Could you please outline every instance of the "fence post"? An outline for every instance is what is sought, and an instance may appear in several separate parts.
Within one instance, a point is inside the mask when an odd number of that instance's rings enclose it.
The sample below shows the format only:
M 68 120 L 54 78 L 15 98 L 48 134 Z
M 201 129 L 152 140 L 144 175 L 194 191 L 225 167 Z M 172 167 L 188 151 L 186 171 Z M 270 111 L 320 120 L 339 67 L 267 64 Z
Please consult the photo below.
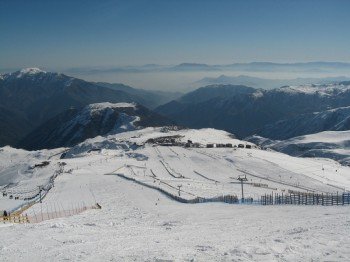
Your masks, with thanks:
M 337 190 L 337 205 L 339 205 L 339 195 Z
M 283 203 L 284 199 L 283 192 L 282 191 L 281 200 L 281 204 L 285 204 Z
M 272 196 L 271 202 L 272 206 L 274 203 L 274 194 L 273 196 L 274 192 L 272 190 L 271 198 Z
M 322 192 L 322 205 L 324 205 L 324 194 Z

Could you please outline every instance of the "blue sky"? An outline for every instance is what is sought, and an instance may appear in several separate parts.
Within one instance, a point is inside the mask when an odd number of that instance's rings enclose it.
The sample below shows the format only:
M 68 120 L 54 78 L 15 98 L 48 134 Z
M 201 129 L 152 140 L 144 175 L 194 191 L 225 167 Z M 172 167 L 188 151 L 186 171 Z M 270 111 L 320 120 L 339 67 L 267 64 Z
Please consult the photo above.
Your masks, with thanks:
M 140 65 L 149 63 L 166 64 L 175 64 L 183 62 L 192 62 L 214 64 L 225 64 L 237 62 L 266 61 L 284 62 L 305 61 L 341 61 L 350 62 L 350 15 L 350 1 L 294 0 L 285 1 L 281 0 L 270 1 L 258 0 L 231 1 L 217 0 L 208 1 L 180 0 L 145 1 L 77 0 L 42 0 L 0 0 L 0 68 L 18 68 L 32 66 L 57 69 L 84 66 Z

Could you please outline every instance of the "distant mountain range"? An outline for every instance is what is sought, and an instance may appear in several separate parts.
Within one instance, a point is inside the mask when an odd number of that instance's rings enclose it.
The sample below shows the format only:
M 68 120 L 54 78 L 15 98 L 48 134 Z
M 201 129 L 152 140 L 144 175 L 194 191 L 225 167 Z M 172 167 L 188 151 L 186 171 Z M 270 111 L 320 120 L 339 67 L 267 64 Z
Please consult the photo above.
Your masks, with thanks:
M 349 81 L 350 78 L 341 76 L 337 77 L 317 78 L 307 78 L 285 79 L 272 79 L 253 77 L 244 75 L 234 76 L 230 76 L 222 75 L 218 77 L 207 77 L 202 79 L 195 82 L 191 85 L 194 88 L 211 85 L 217 84 L 222 85 L 242 85 L 251 86 L 257 88 L 268 89 L 272 89 L 284 86 L 291 85 L 319 84 L 326 84 L 338 82 Z
M 0 76 L 0 146 L 8 145 L 32 149 L 71 146 L 88 138 L 130 128 L 176 124 L 192 128 L 213 128 L 225 130 L 241 138 L 257 135 L 273 140 L 280 140 L 325 131 L 342 131 L 350 129 L 350 81 L 346 81 L 327 84 L 310 84 L 285 86 L 268 90 L 241 85 L 227 85 L 219 84 L 202 87 L 181 96 L 177 93 L 136 89 L 126 85 L 95 82 L 89 82 L 62 74 L 46 72 L 36 68 L 29 68 Z M 132 103 L 133 106 L 112 106 L 118 103 Z M 191 64 L 184 64 L 180 67 L 198 66 Z
M 139 127 L 160 126 L 164 126 L 174 124 L 171 121 L 152 112 L 143 106 L 129 103 L 98 103 L 88 105 L 81 109 L 70 109 L 63 112 L 42 124 L 21 140 L 18 144 L 19 147 L 24 149 L 33 150 L 73 146 L 87 139 L 102 135 L 119 133 L 133 130 Z
M 230 85 L 214 85 L 201 88 L 187 94 L 176 100 L 170 102 L 157 108 L 156 112 L 165 115 L 180 124 L 194 128 L 211 127 L 228 131 L 241 137 L 245 137 L 250 135 L 263 133 L 269 137 L 275 138 L 280 133 L 284 136 L 288 136 L 287 129 L 279 121 L 285 120 L 287 124 L 289 119 L 301 119 L 308 116 L 299 116 L 316 112 L 320 112 L 335 108 L 350 106 L 350 82 L 342 82 L 340 83 L 325 85 L 308 85 L 293 87 L 283 87 L 270 90 L 256 89 L 250 87 Z M 339 121 L 334 119 L 336 115 L 328 111 L 329 121 L 312 128 L 298 127 L 294 127 L 295 131 L 288 134 L 292 136 L 296 133 L 301 133 L 305 134 L 313 129 L 317 131 L 332 130 L 336 130 L 330 123 L 338 125 L 342 118 L 345 122 L 346 113 L 341 117 L 341 112 L 345 112 L 346 110 L 339 109 Z M 348 124 L 344 125 L 339 129 L 346 129 Z M 302 125 L 303 120 L 299 120 L 299 125 Z
M 108 86 L 103 83 L 94 83 L 71 77 L 63 74 L 48 72 L 35 68 L 29 68 L 12 73 L 0 75 L 0 120 L 0 146 L 7 145 L 14 145 L 36 128 L 53 117 L 73 107 L 79 109 L 89 104 L 103 102 L 135 102 L 152 108 L 176 97 L 173 93 L 139 90 L 127 86 L 116 84 Z
M 285 63 L 263 62 L 239 63 L 228 64 L 224 65 L 213 65 L 190 63 L 183 63 L 179 65 L 169 68 L 172 70 L 181 70 L 186 69 L 197 70 L 201 70 L 205 69 L 210 70 L 224 70 L 247 71 L 263 72 L 280 71 L 292 71 L 315 72 L 319 72 L 331 70 L 350 70 L 350 63 L 336 62 L 323 62 L 318 62 L 292 63 Z
M 165 65 L 151 64 L 140 66 L 125 66 L 105 67 L 101 68 L 97 67 L 93 67 L 71 68 L 66 70 L 67 73 L 84 73 L 88 74 L 105 73 L 133 73 L 156 72 L 170 72 L 193 71 L 230 71 L 253 72 L 274 72 L 278 71 L 283 72 L 300 72 L 319 73 L 333 71 L 350 71 L 350 63 L 338 62 L 321 62 L 289 63 L 259 62 L 245 63 L 219 64 L 214 65 L 199 63 L 195 63 L 189 62 L 176 65 Z

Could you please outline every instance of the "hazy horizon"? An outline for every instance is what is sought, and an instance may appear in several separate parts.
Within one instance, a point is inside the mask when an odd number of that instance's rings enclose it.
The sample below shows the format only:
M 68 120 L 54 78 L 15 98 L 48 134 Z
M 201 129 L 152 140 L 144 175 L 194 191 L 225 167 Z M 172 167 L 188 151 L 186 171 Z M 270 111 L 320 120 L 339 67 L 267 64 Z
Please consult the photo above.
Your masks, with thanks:
M 187 92 L 198 86 L 196 83 L 204 78 L 217 78 L 221 76 L 234 77 L 240 76 L 255 77 L 264 79 L 279 80 L 283 80 L 303 78 L 309 78 L 322 79 L 332 77 L 343 77 L 350 78 L 350 64 L 344 67 L 335 68 L 323 68 L 317 66 L 306 69 L 298 65 L 293 70 L 277 66 L 286 64 L 284 63 L 276 63 L 277 68 L 272 71 L 268 68 L 262 67 L 255 71 L 250 69 L 242 70 L 227 68 L 223 65 L 209 65 L 215 68 L 209 67 L 206 69 L 201 68 L 193 70 L 187 69 L 178 71 L 174 69 L 177 65 L 152 65 L 160 67 L 147 67 L 147 65 L 139 66 L 110 66 L 98 67 L 94 66 L 78 68 L 47 68 L 34 65 L 30 67 L 37 67 L 43 70 L 53 72 L 63 73 L 67 75 L 83 79 L 87 81 L 99 82 L 120 83 L 137 88 L 154 90 L 158 90 L 180 92 Z M 0 73 L 10 73 L 19 70 L 23 68 L 13 68 L 9 69 L 0 69 Z M 325 63 L 322 61 L 313 61 L 310 63 Z M 272 62 L 260 62 L 263 63 L 274 63 Z M 285 63 L 292 65 L 295 63 Z
M 14 0 L 0 2 L 0 28 L 2 36 L 0 43 L 0 72 L 8 72 L 29 67 L 37 67 L 45 70 L 64 73 L 90 81 L 100 81 L 122 83 L 138 88 L 180 91 L 186 90 L 195 82 L 205 77 L 217 77 L 224 74 L 230 76 L 246 75 L 256 77 L 279 79 L 302 78 L 306 77 L 321 78 L 333 76 L 350 76 L 350 70 L 339 69 L 277 70 L 246 70 L 227 68 L 218 69 L 175 70 L 139 70 L 139 67 L 155 66 L 170 67 L 185 63 L 207 64 L 211 66 L 262 61 L 277 63 L 286 63 L 323 61 L 328 62 L 350 62 L 350 54 L 348 50 L 350 43 L 350 37 L 346 30 L 350 22 L 349 12 L 350 2 L 341 0 L 329 1 L 324 0 L 292 1 L 257 0 L 217 1 L 204 0 L 200 1 L 147 1 L 141 0 L 119 1 L 109 0 L 101 1 L 85 0 L 75 1 Z

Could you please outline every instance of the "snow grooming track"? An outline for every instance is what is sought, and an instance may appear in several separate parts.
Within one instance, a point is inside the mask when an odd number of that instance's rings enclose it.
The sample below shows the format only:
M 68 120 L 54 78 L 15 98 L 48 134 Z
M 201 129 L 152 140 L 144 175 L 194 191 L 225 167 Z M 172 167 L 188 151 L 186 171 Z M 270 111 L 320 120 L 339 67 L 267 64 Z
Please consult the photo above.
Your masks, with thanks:
M 165 185 L 170 188 L 176 191 L 179 191 L 195 197 L 197 196 L 193 194 L 182 189 L 180 189 L 169 184 L 165 182 L 158 178 L 157 177 L 153 171 L 151 169 L 151 176 L 147 176 L 150 177 L 155 180 L 153 181 L 157 181 L 161 184 Z M 138 177 L 133 169 L 130 166 L 128 167 L 132 174 L 136 177 Z M 144 183 L 146 185 L 150 185 L 145 182 L 140 181 L 136 179 L 130 178 L 131 179 L 134 181 L 138 181 Z M 158 187 L 151 187 L 153 188 L 157 188 L 158 190 Z M 128 177 L 124 175 L 122 175 L 125 177 Z M 166 192 L 169 194 L 172 194 L 168 192 Z
M 169 169 L 171 168 L 169 167 L 161 160 L 159 160 L 162 165 L 163 165 L 165 169 L 168 173 L 168 174 L 174 178 L 185 178 L 183 175 L 179 174 L 177 175 L 179 176 L 175 176 L 172 172 L 171 173 Z M 172 170 L 172 171 L 176 172 L 173 170 Z
M 150 171 L 152 175 L 153 178 L 156 178 L 157 177 L 151 168 Z
M 170 147 L 167 147 L 167 148 L 179 158 L 179 154 L 174 150 Z
M 219 181 L 209 178 L 198 172 L 194 170 L 193 172 L 202 177 L 206 179 L 207 180 L 212 181 L 216 183 L 221 183 Z
M 154 148 L 158 155 L 160 163 L 162 164 L 168 173 L 168 174 L 174 178 L 186 178 L 183 175 L 177 172 L 173 169 L 170 166 L 165 160 L 163 155 L 158 147 L 154 147 Z M 174 174 L 175 172 L 176 174 L 176 175 Z M 171 172 L 170 170 L 171 168 Z

